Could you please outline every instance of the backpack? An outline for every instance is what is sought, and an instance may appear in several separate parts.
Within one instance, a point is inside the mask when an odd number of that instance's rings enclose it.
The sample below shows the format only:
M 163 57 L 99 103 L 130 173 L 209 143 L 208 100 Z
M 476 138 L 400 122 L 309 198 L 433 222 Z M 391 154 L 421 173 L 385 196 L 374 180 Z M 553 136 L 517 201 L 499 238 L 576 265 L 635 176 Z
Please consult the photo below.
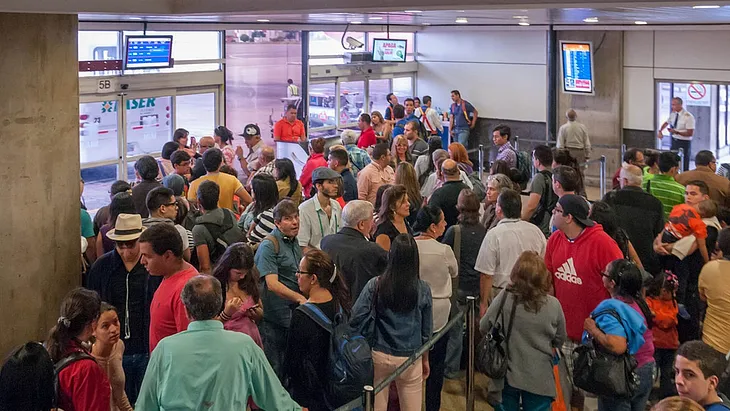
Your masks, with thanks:
M 85 352 L 81 351 L 75 351 L 70 354 L 62 359 L 54 365 L 54 403 L 52 408 L 58 408 L 58 406 L 60 395 L 60 387 L 59 376 L 61 371 L 69 366 L 74 363 L 83 360 L 91 360 L 95 362 L 97 361 L 92 356 Z
M 222 225 L 206 222 L 207 223 L 200 222 L 208 231 L 216 244 L 213 250 L 209 250 L 211 264 L 215 263 L 223 254 L 229 245 L 239 242 L 246 242 L 246 238 L 244 234 L 237 225 L 232 216 L 232 212 L 223 208 L 224 218 Z
M 480 203 L 483 202 L 486 197 L 486 189 L 479 177 L 479 172 L 473 172 L 467 176 L 469 180 L 473 186 L 472 190 L 476 195 Z
M 350 328 L 345 314 L 341 311 L 336 314 L 333 323 L 315 304 L 305 303 L 297 308 L 330 334 L 331 338 L 329 349 L 329 357 L 326 381 L 322 382 L 325 389 L 324 395 L 326 404 L 330 409 L 335 409 L 362 395 L 363 386 L 373 384 L 374 374 L 371 347 L 363 336 L 356 333 Z
M 516 153 L 517 161 L 516 167 L 519 172 L 520 180 L 519 182 L 522 189 L 525 189 L 530 179 L 531 175 L 531 156 L 528 152 L 522 151 L 518 151 L 513 148 L 511 149 Z
M 530 222 L 540 227 L 546 215 L 544 214 L 551 215 L 557 203 L 558 199 L 552 188 L 552 173 L 546 169 L 536 174 L 535 179 L 540 175 L 547 179 L 546 189 L 544 189 L 537 208 L 530 219 Z

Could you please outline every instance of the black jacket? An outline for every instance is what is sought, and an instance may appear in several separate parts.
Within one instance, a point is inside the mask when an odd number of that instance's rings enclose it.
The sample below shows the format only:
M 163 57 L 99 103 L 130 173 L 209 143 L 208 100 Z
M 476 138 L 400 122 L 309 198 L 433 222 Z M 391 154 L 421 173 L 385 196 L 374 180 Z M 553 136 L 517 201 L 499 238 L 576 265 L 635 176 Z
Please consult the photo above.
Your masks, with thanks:
M 321 242 L 321 249 L 332 257 L 334 262 L 341 273 L 350 292 L 351 302 L 354 303 L 367 282 L 371 279 L 382 274 L 387 266 L 388 254 L 385 250 L 376 244 L 367 240 L 360 232 L 352 228 L 344 227 L 338 233 L 325 236 Z

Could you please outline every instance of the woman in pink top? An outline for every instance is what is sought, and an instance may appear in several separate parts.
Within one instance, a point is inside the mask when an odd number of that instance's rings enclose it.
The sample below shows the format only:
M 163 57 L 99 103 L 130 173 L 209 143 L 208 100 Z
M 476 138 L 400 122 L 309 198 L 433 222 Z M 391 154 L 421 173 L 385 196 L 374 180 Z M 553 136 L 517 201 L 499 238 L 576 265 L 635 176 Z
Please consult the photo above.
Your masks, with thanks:
M 99 365 L 105 372 L 111 383 L 112 395 L 112 400 L 111 411 L 132 411 L 133 409 L 125 392 L 125 375 L 122 366 L 122 360 L 124 352 L 124 342 L 120 340 L 120 331 L 121 329 L 116 308 L 102 301 L 101 308 L 101 314 L 97 323 L 94 333 L 95 340 L 91 352 Z
M 220 316 L 226 330 L 241 332 L 250 336 L 256 344 L 263 348 L 261 337 L 258 329 L 257 324 L 263 317 L 263 309 L 261 303 L 258 282 L 259 274 L 254 265 L 254 254 L 252 248 L 243 243 L 237 243 L 230 246 L 222 256 L 213 271 L 213 275 L 219 280 L 222 285 L 225 303 Z

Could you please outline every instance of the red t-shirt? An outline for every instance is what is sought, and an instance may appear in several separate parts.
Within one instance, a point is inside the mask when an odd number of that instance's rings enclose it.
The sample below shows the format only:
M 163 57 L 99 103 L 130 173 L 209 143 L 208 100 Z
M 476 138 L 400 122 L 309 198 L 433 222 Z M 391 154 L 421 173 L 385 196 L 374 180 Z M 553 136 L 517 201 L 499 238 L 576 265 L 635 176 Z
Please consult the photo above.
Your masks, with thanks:
M 686 204 L 677 204 L 670 213 L 668 221 L 665 226 L 665 231 L 669 232 L 675 237 L 680 239 L 693 234 L 697 239 L 707 239 L 707 228 L 701 217 L 694 207 Z
M 181 293 L 187 281 L 200 273 L 191 265 L 186 263 L 184 269 L 163 280 L 153 296 L 150 308 L 150 329 L 149 336 L 150 352 L 152 352 L 160 341 L 164 338 L 187 329 L 189 322 L 185 308 L 181 298 Z
M 365 149 L 376 144 L 377 140 L 375 133 L 372 127 L 370 127 L 362 132 L 357 142 L 357 146 L 362 149 Z
M 280 141 L 291 142 L 299 142 L 301 137 L 305 135 L 305 130 L 303 122 L 297 119 L 292 123 L 288 122 L 285 118 L 283 118 L 277 122 L 274 127 L 274 136 L 279 138 Z
M 600 302 L 611 297 L 603 284 L 601 273 L 611 261 L 623 258 L 623 254 L 614 240 L 605 233 L 598 223 L 592 227 L 588 227 L 573 242 L 569 241 L 562 231 L 557 231 L 548 239 L 545 255 L 545 261 L 548 269 L 553 275 L 553 280 L 556 298 L 560 301 L 565 316 L 567 333 L 570 340 L 577 342 L 581 340 L 585 320 Z
M 111 389 L 110 383 L 104 371 L 96 362 L 89 359 L 83 359 L 70 364 L 59 373 L 59 401 L 58 406 L 65 411 L 110 411 Z M 64 354 L 68 355 L 76 351 L 86 351 L 73 341 Z

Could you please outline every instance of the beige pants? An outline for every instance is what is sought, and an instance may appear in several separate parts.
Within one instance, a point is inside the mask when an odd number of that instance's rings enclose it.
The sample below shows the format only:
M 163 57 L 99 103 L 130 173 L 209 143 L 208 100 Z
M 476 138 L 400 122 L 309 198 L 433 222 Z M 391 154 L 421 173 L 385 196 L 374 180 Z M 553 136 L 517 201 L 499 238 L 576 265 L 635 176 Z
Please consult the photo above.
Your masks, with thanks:
M 421 359 L 412 365 L 395 380 L 398 392 L 400 407 L 401 411 L 421 411 L 422 407 L 423 372 Z M 402 364 L 407 360 L 407 357 L 397 357 L 375 351 L 372 352 L 374 367 L 374 385 L 376 386 L 390 375 Z M 386 411 L 388 406 L 389 386 L 376 395 L 375 400 L 375 411 Z
M 572 157 L 576 158 L 579 167 L 581 167 L 586 161 L 585 149 L 567 148 L 570 153 Z

